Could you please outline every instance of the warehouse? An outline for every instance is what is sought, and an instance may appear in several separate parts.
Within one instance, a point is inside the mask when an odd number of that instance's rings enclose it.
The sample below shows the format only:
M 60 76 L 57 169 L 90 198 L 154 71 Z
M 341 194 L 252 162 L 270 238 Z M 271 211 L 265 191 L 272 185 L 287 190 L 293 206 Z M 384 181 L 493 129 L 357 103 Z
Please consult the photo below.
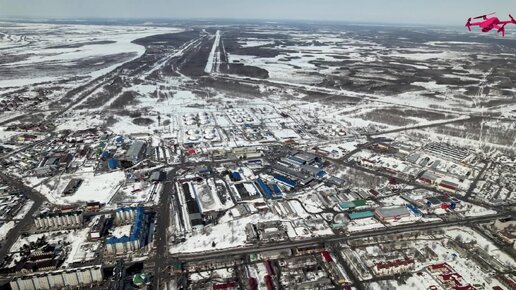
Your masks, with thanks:
M 301 171 L 306 172 L 306 173 L 311 175 L 311 176 L 319 178 L 324 177 L 325 173 L 326 174 L 324 170 L 318 167 L 310 165 L 303 165 L 299 168 L 301 168 Z
M 456 192 L 458 188 L 458 184 L 444 180 L 441 180 L 438 187 L 440 191 L 441 190 L 450 193 L 454 193 Z
M 367 201 L 366 200 L 358 199 L 360 200 L 349 201 L 340 203 L 339 206 L 342 210 L 353 209 L 357 207 L 359 207 L 367 205 Z
M 292 188 L 296 186 L 297 182 L 284 176 L 280 175 L 274 175 L 275 180 L 282 184 Z
M 374 214 L 373 212 L 368 210 L 368 211 L 355 212 L 351 213 L 348 215 L 351 220 L 361 219 L 365 218 L 369 218 L 374 216 Z
M 429 171 L 425 171 L 419 178 L 419 181 L 425 183 L 434 184 L 439 177 L 439 176 Z
M 135 162 L 139 162 L 143 156 L 144 153 L 146 149 L 146 143 L 142 141 L 136 141 L 131 144 L 125 155 L 127 161 Z
M 271 199 L 273 194 L 272 190 L 269 187 L 262 179 L 258 178 L 256 181 L 261 192 L 265 199 Z
M 299 160 L 301 160 L 305 162 L 305 164 L 312 164 L 315 162 L 319 161 L 319 157 L 316 156 L 316 155 L 308 153 L 298 153 L 293 156 L 295 157 Z
M 66 196 L 67 195 L 73 195 L 78 189 L 81 185 L 83 181 L 82 179 L 72 178 L 74 179 L 71 179 L 65 188 L 62 194 Z
M 278 174 L 283 174 L 299 179 L 304 179 L 308 177 L 306 174 L 299 171 L 295 170 L 283 165 L 279 164 L 275 164 L 271 166 L 273 172 L 280 173 Z
M 195 198 L 192 197 L 192 194 L 190 190 L 189 183 L 183 183 L 182 186 L 184 194 L 190 221 L 192 226 L 193 227 L 200 226 L 204 225 L 203 224 L 200 208 Z
M 393 220 L 398 220 L 405 217 L 409 217 L 410 213 L 406 206 L 398 206 L 400 207 L 383 208 L 379 208 L 375 210 L 375 214 L 378 219 L 382 221 Z

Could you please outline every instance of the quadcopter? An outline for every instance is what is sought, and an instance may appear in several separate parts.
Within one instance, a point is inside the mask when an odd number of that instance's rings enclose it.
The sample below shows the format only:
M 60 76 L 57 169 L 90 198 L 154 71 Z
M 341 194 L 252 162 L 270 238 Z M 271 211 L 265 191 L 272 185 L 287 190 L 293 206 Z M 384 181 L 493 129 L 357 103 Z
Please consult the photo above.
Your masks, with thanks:
M 509 16 L 511 20 L 507 21 L 501 21 L 496 17 L 486 17 L 488 16 L 496 13 L 491 13 L 485 15 L 479 16 L 472 18 L 469 18 L 465 26 L 471 31 L 471 26 L 479 26 L 484 33 L 488 32 L 495 28 L 496 28 L 498 33 L 502 32 L 502 36 L 504 37 L 505 33 L 505 25 L 508 24 L 516 24 L 516 20 L 509 13 Z M 484 20 L 477 22 L 471 23 L 471 19 L 479 19 L 481 18 Z

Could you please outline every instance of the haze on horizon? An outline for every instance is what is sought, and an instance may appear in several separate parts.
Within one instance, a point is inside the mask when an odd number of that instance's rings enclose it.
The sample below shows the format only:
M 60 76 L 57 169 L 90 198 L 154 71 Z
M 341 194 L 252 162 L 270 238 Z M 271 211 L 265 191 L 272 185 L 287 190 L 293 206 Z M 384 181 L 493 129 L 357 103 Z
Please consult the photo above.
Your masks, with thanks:
M 485 1 L 475 0 L 367 0 L 358 1 L 340 0 L 162 0 L 17 0 L 0 0 L 0 17 L 14 17 L 39 19 L 44 18 L 67 19 L 74 18 L 78 19 L 93 18 L 115 19 L 119 18 L 130 19 L 146 19 L 159 18 L 182 19 L 188 18 L 203 19 L 252 19 L 275 20 L 310 20 L 389 23 L 422 24 L 445 24 L 456 25 L 463 24 L 468 17 L 497 11 L 497 17 L 506 18 L 509 13 L 516 15 L 516 1 L 498 0 Z

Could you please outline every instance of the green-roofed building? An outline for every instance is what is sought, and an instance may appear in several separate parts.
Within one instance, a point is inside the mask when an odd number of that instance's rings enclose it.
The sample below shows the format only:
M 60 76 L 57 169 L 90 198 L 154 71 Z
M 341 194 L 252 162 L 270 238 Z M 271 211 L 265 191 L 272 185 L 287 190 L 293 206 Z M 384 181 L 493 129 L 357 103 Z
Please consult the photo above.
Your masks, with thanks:
M 349 201 L 343 202 L 339 204 L 339 205 L 342 210 L 351 209 L 355 208 L 356 207 L 365 206 L 367 203 L 367 201 L 362 199 L 357 199 L 359 200 Z
M 349 214 L 349 218 L 352 220 L 365 218 L 369 218 L 374 216 L 374 212 L 372 211 L 363 211 L 359 212 L 354 212 Z
M 143 284 L 147 282 L 147 276 L 144 274 L 136 274 L 135 276 L 134 274 L 132 281 L 135 286 L 139 287 L 143 285 Z
M 344 210 L 348 209 L 353 208 L 355 207 L 354 203 L 349 201 L 344 202 L 340 203 L 340 208 Z

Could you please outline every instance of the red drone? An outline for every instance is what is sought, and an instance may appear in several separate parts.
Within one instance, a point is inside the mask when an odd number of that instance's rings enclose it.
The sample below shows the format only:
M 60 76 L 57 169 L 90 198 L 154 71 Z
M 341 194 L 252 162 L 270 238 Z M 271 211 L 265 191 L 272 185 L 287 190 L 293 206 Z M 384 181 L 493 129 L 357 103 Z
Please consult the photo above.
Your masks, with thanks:
M 494 14 L 494 13 L 484 15 L 471 18 L 469 18 L 465 26 L 468 27 L 469 31 L 471 31 L 471 26 L 479 26 L 482 30 L 483 33 L 488 32 L 495 28 L 496 28 L 498 33 L 502 32 L 502 36 L 504 37 L 505 31 L 505 25 L 508 24 L 516 24 L 516 20 L 509 14 L 509 16 L 511 20 L 507 21 L 501 21 L 496 17 L 492 17 L 488 18 L 487 16 Z M 471 22 L 472 19 L 478 19 L 481 18 L 485 21 L 476 22 L 472 23 Z

